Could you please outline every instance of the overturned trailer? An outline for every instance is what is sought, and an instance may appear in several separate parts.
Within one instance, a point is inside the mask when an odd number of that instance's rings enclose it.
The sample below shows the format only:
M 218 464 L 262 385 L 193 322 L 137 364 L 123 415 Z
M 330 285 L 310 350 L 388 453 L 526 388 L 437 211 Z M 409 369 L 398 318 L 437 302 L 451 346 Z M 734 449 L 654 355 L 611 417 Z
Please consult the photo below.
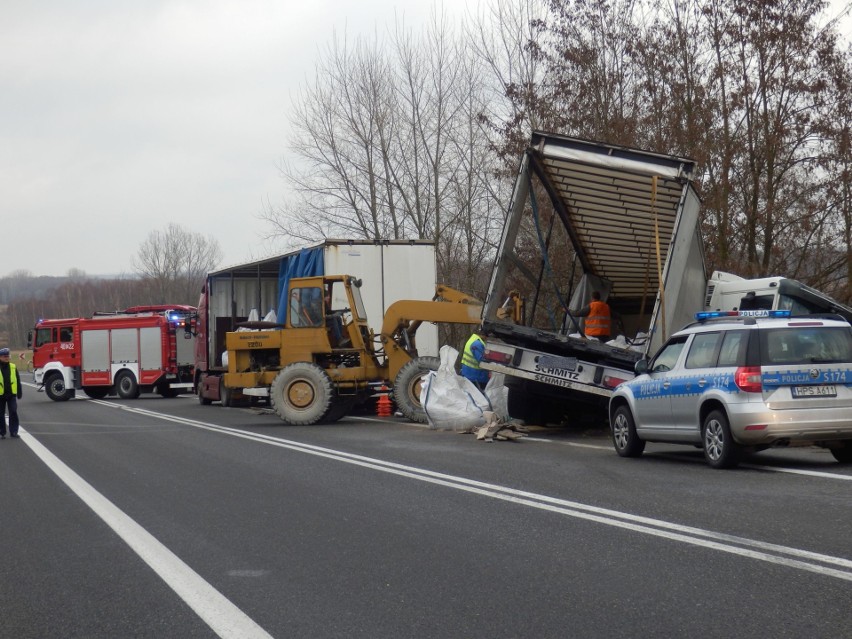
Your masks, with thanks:
M 614 387 L 633 376 L 634 362 L 661 345 L 668 334 L 686 324 L 704 304 L 706 278 L 699 224 L 700 200 L 692 182 L 696 164 L 690 159 L 537 132 L 523 155 L 486 300 L 482 328 L 488 342 L 483 368 L 504 373 L 509 389 L 509 412 L 515 417 L 538 422 L 557 421 L 566 413 L 602 415 Z M 589 303 L 593 291 L 599 292 L 612 311 L 615 342 L 606 344 L 583 338 L 581 320 L 571 313 Z

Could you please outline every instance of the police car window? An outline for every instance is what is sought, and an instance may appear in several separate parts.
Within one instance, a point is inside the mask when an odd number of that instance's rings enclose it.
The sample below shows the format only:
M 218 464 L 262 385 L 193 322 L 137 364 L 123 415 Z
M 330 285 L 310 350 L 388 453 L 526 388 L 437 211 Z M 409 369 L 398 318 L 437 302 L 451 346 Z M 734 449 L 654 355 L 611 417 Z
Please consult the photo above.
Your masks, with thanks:
M 651 369 L 652 372 L 665 372 L 674 368 L 678 360 L 686 342 L 687 336 L 683 336 L 672 340 L 664 346 L 654 359 Z
M 711 367 L 715 365 L 716 354 L 721 334 L 715 331 L 714 333 L 698 333 L 694 335 L 686 358 L 685 367 L 690 369 Z
M 724 334 L 718 360 L 718 366 L 722 367 L 741 366 L 745 361 L 745 357 L 748 331 L 741 331 L 726 331 Z
M 852 332 L 849 328 L 819 327 L 797 328 L 774 329 L 762 331 L 762 349 L 769 364 L 791 364 L 798 365 L 818 363 L 835 363 L 852 361 Z

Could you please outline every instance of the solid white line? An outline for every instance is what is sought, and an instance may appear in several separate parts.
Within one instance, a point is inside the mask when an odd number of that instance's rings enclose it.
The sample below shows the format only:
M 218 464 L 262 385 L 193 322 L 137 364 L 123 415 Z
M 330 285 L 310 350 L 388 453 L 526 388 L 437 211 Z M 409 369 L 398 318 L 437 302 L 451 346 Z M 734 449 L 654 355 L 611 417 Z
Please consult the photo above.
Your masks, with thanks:
M 741 464 L 741 467 L 749 468 L 759 470 L 799 475 L 823 478 L 843 480 L 848 481 L 852 481 L 852 475 L 843 475 L 835 473 L 831 473 L 822 471 L 817 471 L 779 467 L 759 465 L 749 464 Z
M 219 637 L 238 639 L 270 639 L 270 635 L 141 526 L 107 499 L 54 455 L 35 438 L 21 428 L 21 437 L 39 458 L 126 543 L 138 554 Z
M 251 440 L 368 468 L 553 512 L 650 535 L 748 557 L 846 580 L 852 582 L 852 560 L 688 526 L 510 488 L 355 454 L 218 425 L 121 405 L 99 402 L 106 405 L 164 420 Z M 819 562 L 827 566 L 807 562 Z

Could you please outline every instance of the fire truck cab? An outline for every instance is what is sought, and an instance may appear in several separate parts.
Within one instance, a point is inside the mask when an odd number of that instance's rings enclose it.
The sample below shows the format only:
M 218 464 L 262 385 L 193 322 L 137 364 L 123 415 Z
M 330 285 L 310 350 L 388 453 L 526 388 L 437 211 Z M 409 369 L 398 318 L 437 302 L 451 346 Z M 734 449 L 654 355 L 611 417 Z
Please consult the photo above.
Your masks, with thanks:
M 97 313 L 91 318 L 52 319 L 40 320 L 30 334 L 28 346 L 33 350 L 34 379 L 53 401 L 65 401 L 75 396 L 76 389 L 82 390 L 90 397 L 100 399 L 112 394 L 124 399 L 134 399 L 142 392 L 157 392 L 164 397 L 173 397 L 182 392 L 191 392 L 193 387 L 194 365 L 193 329 L 196 313 L 194 306 L 140 306 L 113 313 Z

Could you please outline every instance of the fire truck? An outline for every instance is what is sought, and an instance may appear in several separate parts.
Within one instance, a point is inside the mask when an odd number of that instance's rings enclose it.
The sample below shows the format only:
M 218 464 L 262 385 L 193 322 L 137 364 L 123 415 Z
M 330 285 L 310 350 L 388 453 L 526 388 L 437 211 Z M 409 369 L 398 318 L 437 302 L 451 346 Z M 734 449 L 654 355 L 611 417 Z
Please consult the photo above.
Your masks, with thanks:
M 135 399 L 143 392 L 156 392 L 165 397 L 173 397 L 182 392 L 192 392 L 194 372 L 194 326 L 197 315 L 195 307 L 180 305 L 133 306 L 122 311 L 97 313 L 90 318 L 55 319 L 39 320 L 28 338 L 28 345 L 33 351 L 34 380 L 53 401 L 65 401 L 75 396 L 76 390 L 83 390 L 89 397 L 100 399 L 112 394 L 124 399 Z

